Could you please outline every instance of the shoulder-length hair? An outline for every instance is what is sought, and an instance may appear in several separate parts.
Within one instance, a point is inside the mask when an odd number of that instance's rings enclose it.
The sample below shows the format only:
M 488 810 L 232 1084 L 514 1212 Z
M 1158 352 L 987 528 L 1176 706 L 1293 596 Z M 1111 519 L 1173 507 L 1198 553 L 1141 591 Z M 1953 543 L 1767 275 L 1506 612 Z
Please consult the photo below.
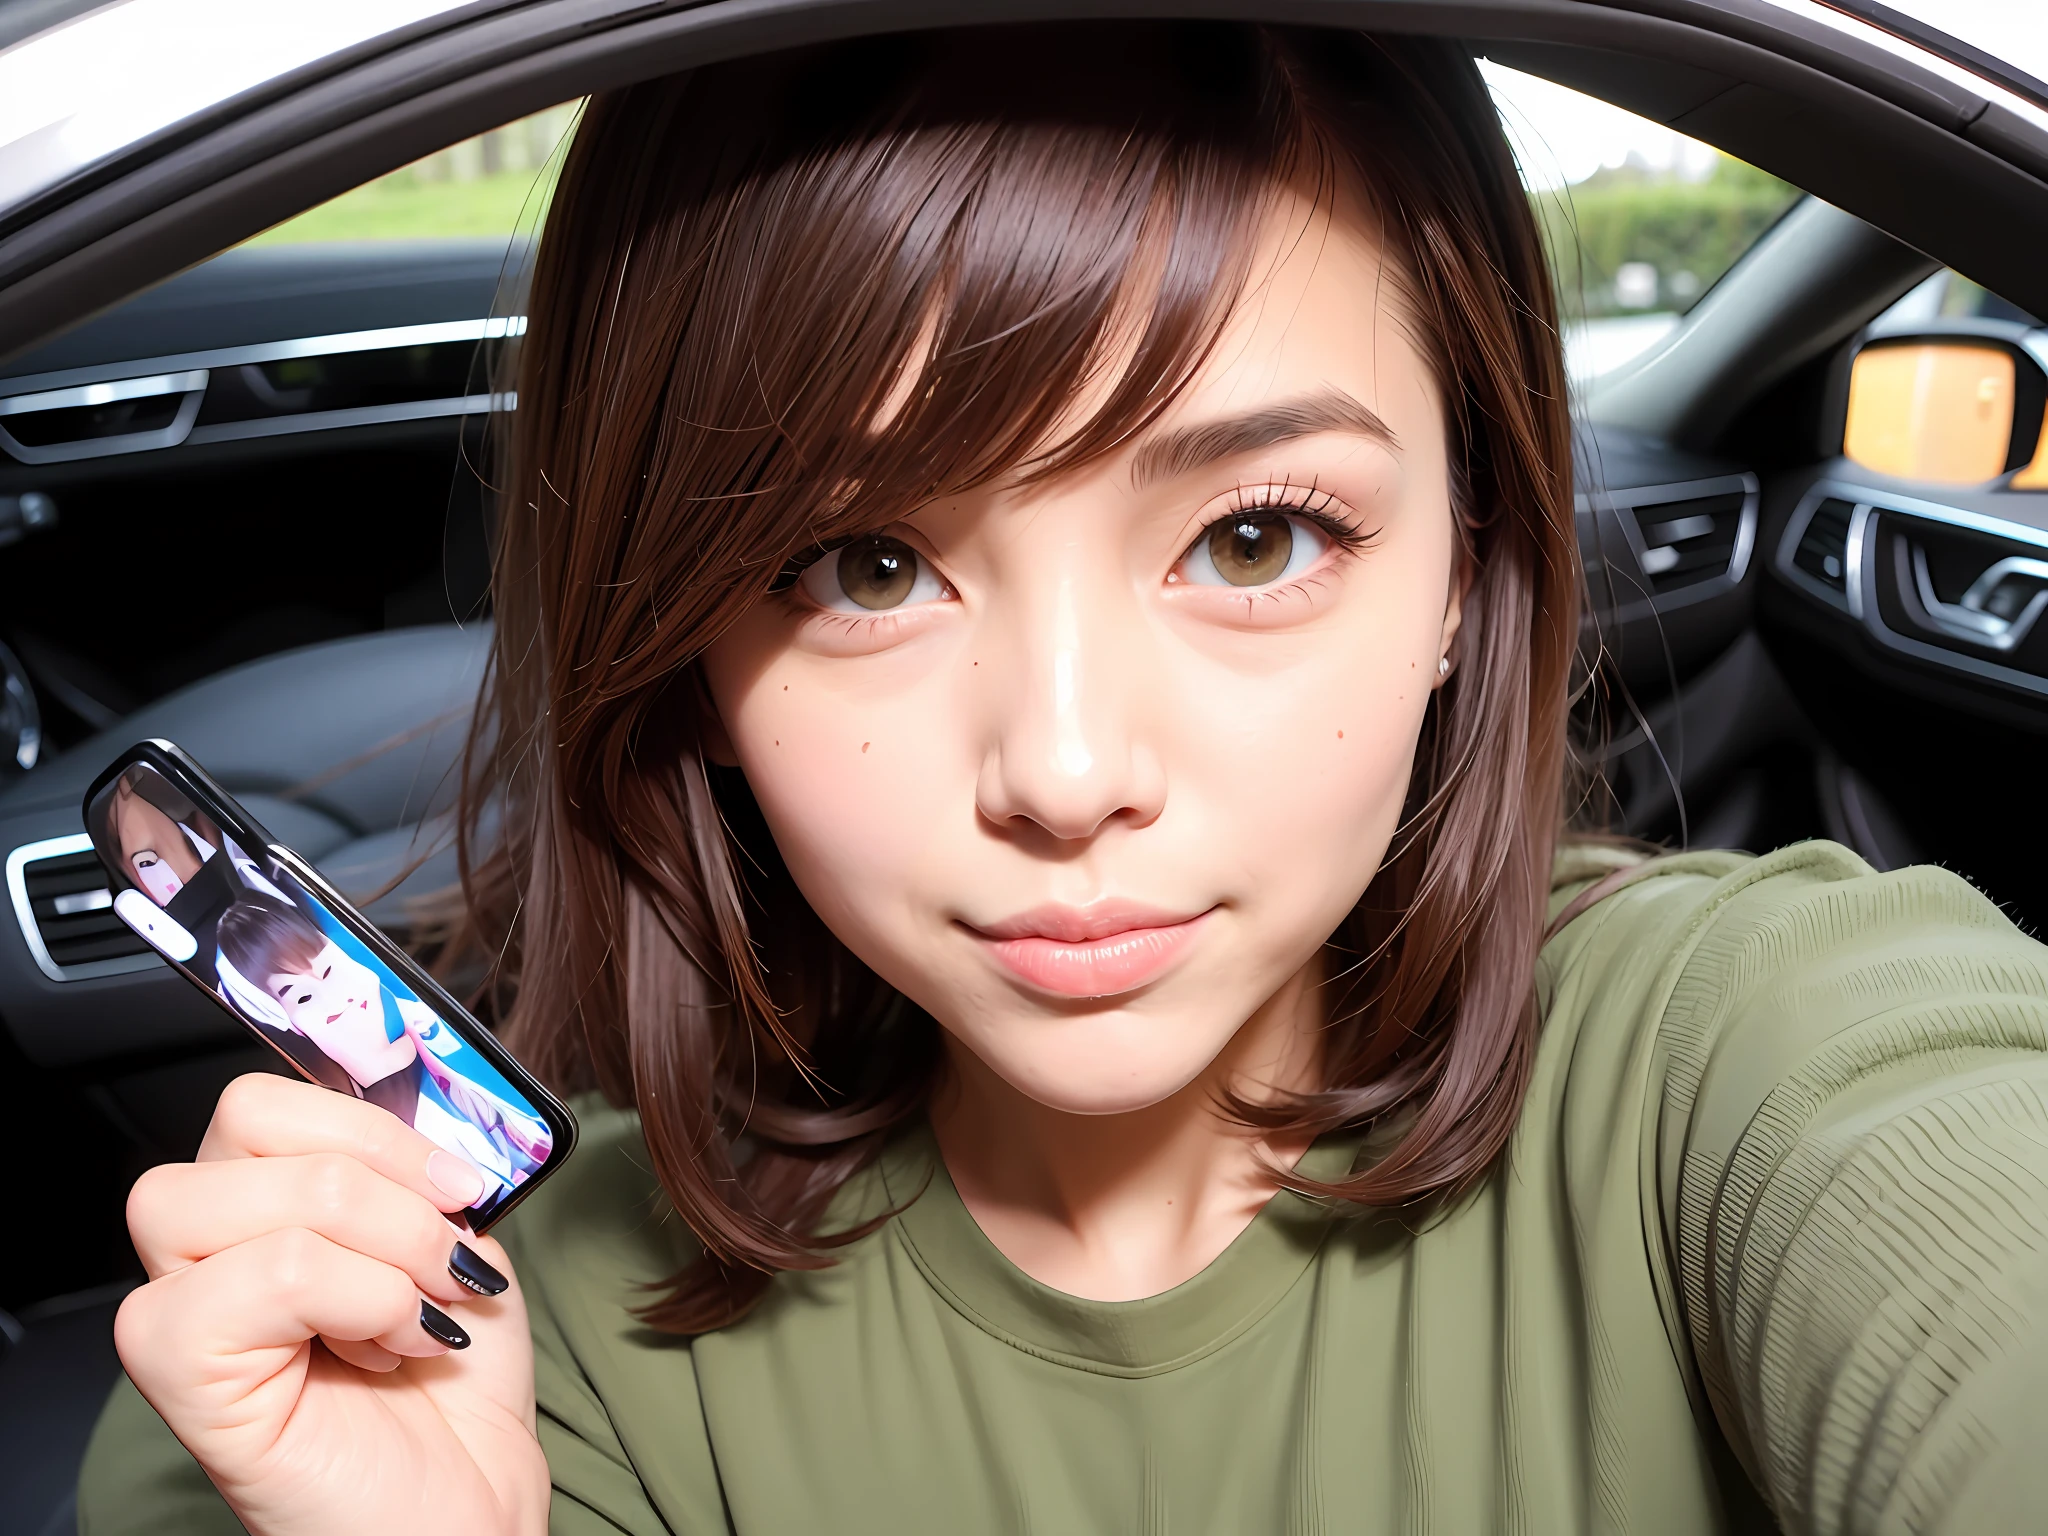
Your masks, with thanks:
M 1112 449 L 1157 417 L 1202 365 L 1249 274 L 1254 235 L 1279 186 L 1358 187 L 1390 260 L 1400 310 L 1439 379 L 1450 431 L 1454 506 L 1473 576 L 1453 674 L 1430 710 L 1403 827 L 1357 908 L 1334 935 L 1324 1087 L 1278 1108 L 1233 1104 L 1240 1117 L 1314 1131 L 1381 1121 L 1391 1150 L 1342 1183 L 1294 1186 L 1368 1206 L 1412 1202 L 1471 1185 L 1501 1156 L 1528 1080 L 1537 1025 L 1532 976 L 1560 806 L 1580 589 L 1561 351 L 1540 241 L 1490 100 L 1470 57 L 1446 42 L 1238 25 L 1080 23 L 891 36 L 717 65 L 594 97 L 572 144 L 535 263 L 496 557 L 494 654 L 467 759 L 462 841 L 469 950 L 493 961 L 485 993 L 516 1052 L 558 1086 L 637 1106 L 656 1175 L 703 1250 L 645 1313 L 654 1326 L 692 1334 L 738 1319 L 780 1270 L 822 1268 L 849 1234 L 821 1231 L 831 1197 L 927 1099 L 939 1061 L 936 1025 L 839 945 L 794 889 L 740 774 L 706 764 L 698 657 L 800 552 L 1000 476 L 1051 476 Z M 1114 369 L 1101 410 L 1072 426 L 1068 402 Z

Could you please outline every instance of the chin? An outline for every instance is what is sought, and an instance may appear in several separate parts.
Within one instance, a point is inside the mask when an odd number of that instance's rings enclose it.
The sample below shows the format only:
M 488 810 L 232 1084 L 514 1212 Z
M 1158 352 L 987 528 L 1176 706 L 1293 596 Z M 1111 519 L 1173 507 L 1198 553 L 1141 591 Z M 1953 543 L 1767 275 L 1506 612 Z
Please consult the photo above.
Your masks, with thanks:
M 1160 1051 L 1158 1041 L 1138 1042 L 1103 1038 L 1100 1031 L 1087 1030 L 1083 1038 L 1064 1040 L 1057 1050 L 1032 1052 L 1029 1060 L 1010 1059 L 1002 1052 L 982 1052 L 984 1062 L 1015 1090 L 1052 1110 L 1075 1115 L 1102 1116 L 1135 1113 L 1155 1106 L 1183 1091 L 1210 1067 L 1230 1039 L 1227 1033 L 1214 1042 L 1215 1049 Z

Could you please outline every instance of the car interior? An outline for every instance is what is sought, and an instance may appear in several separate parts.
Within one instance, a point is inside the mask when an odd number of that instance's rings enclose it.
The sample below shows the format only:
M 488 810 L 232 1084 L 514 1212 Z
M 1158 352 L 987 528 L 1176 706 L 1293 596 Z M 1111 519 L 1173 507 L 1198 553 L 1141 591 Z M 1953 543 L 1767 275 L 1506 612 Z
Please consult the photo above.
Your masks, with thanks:
M 249 245 L 245 237 L 445 144 L 587 91 L 763 41 L 648 7 L 675 25 L 505 49 L 471 79 L 430 53 L 404 81 L 356 71 L 370 105 L 339 113 L 318 84 L 245 113 L 235 130 L 164 151 L 151 215 L 119 177 L 38 219 L 0 221 L 0 765 L 0 1116 L 16 1154 L 10 1239 L 0 1246 L 0 1535 L 72 1530 L 70 1489 L 92 1420 L 117 1371 L 110 1317 L 139 1274 L 122 1225 L 126 1187 L 149 1164 L 193 1156 L 219 1089 L 235 1075 L 282 1065 L 182 982 L 119 921 L 79 820 L 82 791 L 118 751 L 147 736 L 173 740 L 401 938 L 418 897 L 454 879 L 442 823 L 488 644 L 492 423 L 516 408 L 503 369 L 522 327 L 520 237 Z M 1823 68 L 1734 36 L 1613 10 L 1598 28 L 1561 3 L 1495 37 L 1477 6 L 1452 31 L 1482 57 L 1622 107 L 1769 171 L 1806 192 L 1645 351 L 1577 384 L 1577 521 L 1588 580 L 1582 821 L 1671 847 L 1769 849 L 1812 836 L 1842 841 L 1879 869 L 1933 861 L 1973 881 L 2031 932 L 2048 923 L 2048 868 L 2035 805 L 2048 708 L 2048 326 L 2048 161 L 2028 166 L 1991 109 L 1972 118 L 1919 77 L 1888 80 L 1882 56 Z

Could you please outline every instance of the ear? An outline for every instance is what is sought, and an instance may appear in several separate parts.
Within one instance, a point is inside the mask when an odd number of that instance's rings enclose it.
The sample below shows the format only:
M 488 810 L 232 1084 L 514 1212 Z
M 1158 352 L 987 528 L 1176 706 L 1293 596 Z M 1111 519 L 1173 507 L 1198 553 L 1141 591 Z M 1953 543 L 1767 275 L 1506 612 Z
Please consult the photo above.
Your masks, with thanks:
M 1464 607 L 1476 575 L 1476 565 L 1461 539 L 1451 573 L 1439 646 L 1439 656 L 1451 661 L 1450 669 L 1440 671 L 1431 683 L 1433 688 L 1441 687 L 1456 667 L 1455 643 L 1462 624 Z

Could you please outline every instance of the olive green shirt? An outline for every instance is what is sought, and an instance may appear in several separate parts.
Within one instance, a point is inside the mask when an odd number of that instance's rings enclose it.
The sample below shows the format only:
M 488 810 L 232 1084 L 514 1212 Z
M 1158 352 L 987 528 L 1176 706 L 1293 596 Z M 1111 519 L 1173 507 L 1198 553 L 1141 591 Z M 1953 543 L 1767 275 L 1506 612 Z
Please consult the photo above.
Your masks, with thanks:
M 1474 1194 L 1431 1214 L 1337 1214 L 1283 1193 L 1203 1273 L 1161 1296 L 1123 1304 L 1075 1300 L 1025 1277 L 981 1235 L 921 1130 L 901 1138 L 845 1195 L 841 1211 L 909 1205 L 823 1273 L 783 1275 L 744 1322 L 690 1342 L 648 1331 L 630 1311 L 690 1254 L 688 1232 L 662 1206 L 630 1116 L 594 1114 L 575 1160 L 506 1224 L 533 1314 L 542 1438 L 554 1480 L 553 1530 L 570 1533 L 930 1533 L 1711 1532 L 1769 1527 L 1753 1485 L 1790 1532 L 2015 1531 L 2048 1523 L 2048 955 L 1959 878 L 1928 868 L 1878 875 L 1838 846 L 1808 843 L 1759 860 L 1720 854 L 1675 856 L 1577 918 L 1543 950 L 1538 982 L 1544 1024 L 1532 1084 L 1507 1158 Z M 235 1530 L 208 1483 L 126 1382 L 108 1406 L 82 1477 L 85 1536 Z M 1335 1136 L 1313 1147 L 1304 1168 L 1327 1177 L 1351 1164 L 1358 1141 Z M 1597 854 L 1562 860 L 1556 904 L 1603 870 Z

